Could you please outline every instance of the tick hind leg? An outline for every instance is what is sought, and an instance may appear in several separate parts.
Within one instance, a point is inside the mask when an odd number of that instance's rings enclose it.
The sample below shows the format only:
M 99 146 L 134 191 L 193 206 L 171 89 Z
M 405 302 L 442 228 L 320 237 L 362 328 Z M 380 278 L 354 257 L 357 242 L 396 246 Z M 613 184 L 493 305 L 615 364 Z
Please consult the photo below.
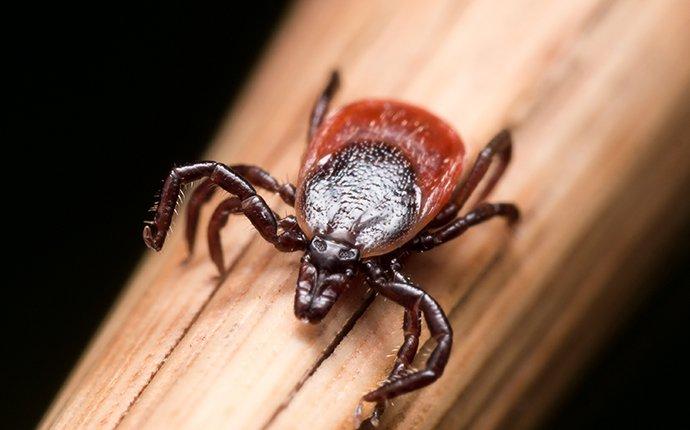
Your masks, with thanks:
M 410 242 L 409 249 L 416 251 L 426 251 L 445 243 L 459 236 L 471 227 L 482 223 L 496 216 L 504 217 L 510 225 L 519 219 L 519 211 L 516 206 L 510 203 L 483 203 L 465 215 L 456 219 L 442 227 L 433 231 L 428 230 L 421 233 Z
M 519 217 L 519 211 L 515 205 L 508 203 L 483 203 L 484 198 L 490 193 L 504 172 L 511 158 L 512 148 L 512 140 L 508 130 L 503 130 L 494 137 L 490 142 L 480 153 L 467 179 L 458 189 L 451 203 L 447 204 L 430 224 L 409 243 L 408 249 L 419 251 L 429 250 L 458 236 L 471 227 L 497 216 L 505 217 L 510 223 L 514 223 Z M 478 206 L 462 217 L 455 218 L 487 173 L 494 158 L 497 158 L 498 164 L 478 198 Z
M 262 168 L 250 165 L 234 165 L 229 167 L 248 182 L 257 187 L 279 195 L 283 201 L 291 206 L 294 206 L 295 186 L 289 183 L 281 183 Z M 194 249 L 197 229 L 200 211 L 203 205 L 209 201 L 215 192 L 217 186 L 210 178 L 203 181 L 191 194 L 187 210 L 186 227 L 185 232 L 189 255 L 191 255 Z
M 154 220 L 145 224 L 143 235 L 146 245 L 155 250 L 160 250 L 166 238 L 180 193 L 181 186 L 194 181 L 206 178 L 213 184 L 235 196 L 239 202 L 242 212 L 265 239 L 280 249 L 288 238 L 278 232 L 279 225 L 274 214 L 261 196 L 257 195 L 255 190 L 249 182 L 234 170 L 223 164 L 209 161 L 210 162 L 201 162 L 173 169 L 165 181 L 160 196 L 160 200 L 155 207 L 155 213 Z M 306 241 L 298 245 L 306 246 Z
M 495 136 L 479 154 L 467 179 L 458 187 L 452 200 L 436 217 L 429 225 L 430 228 L 440 227 L 453 220 L 469 199 L 487 173 L 494 159 L 496 159 L 497 163 L 496 167 L 477 200 L 480 204 L 492 190 L 500 179 L 511 159 L 512 151 L 512 139 L 509 131 L 504 129 Z
M 370 260 L 364 263 L 364 267 L 368 281 L 379 293 L 401 305 L 413 314 L 421 311 L 433 339 L 436 341 L 436 345 L 426 362 L 424 369 L 413 371 L 409 373 L 405 372 L 401 375 L 386 381 L 383 385 L 363 396 L 363 401 L 374 402 L 381 402 L 420 388 L 429 385 L 441 376 L 449 357 L 452 344 L 452 330 L 444 312 L 438 303 L 418 286 L 410 281 L 397 278 L 393 280 L 386 279 L 384 272 L 375 261 Z
M 332 72 L 328 82 L 313 107 L 310 117 L 308 135 L 308 142 L 310 142 L 314 136 L 316 131 L 323 121 L 328 112 L 330 102 L 339 86 L 340 80 L 338 70 Z

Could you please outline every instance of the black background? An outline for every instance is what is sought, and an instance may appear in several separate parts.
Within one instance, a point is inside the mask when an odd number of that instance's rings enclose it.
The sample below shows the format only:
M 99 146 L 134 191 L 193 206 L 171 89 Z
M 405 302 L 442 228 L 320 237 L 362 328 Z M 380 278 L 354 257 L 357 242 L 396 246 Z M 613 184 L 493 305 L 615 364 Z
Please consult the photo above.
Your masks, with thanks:
M 2 134 L 4 194 L 5 238 L 3 242 L 10 256 L 3 259 L 10 272 L 9 282 L 2 287 L 4 337 L 2 359 L 2 419 L 4 428 L 30 428 L 37 422 L 112 303 L 143 251 L 141 224 L 161 179 L 172 165 L 199 157 L 287 8 L 286 1 L 254 0 L 251 4 L 147 2 L 87 5 L 74 3 L 33 4 L 5 12 L 3 19 L 3 60 L 6 114 Z M 657 285 L 656 291 L 600 356 L 549 423 L 548 428 L 634 427 L 685 419 L 685 404 L 673 391 L 686 390 L 690 320 L 690 285 L 687 229 L 648 281 Z

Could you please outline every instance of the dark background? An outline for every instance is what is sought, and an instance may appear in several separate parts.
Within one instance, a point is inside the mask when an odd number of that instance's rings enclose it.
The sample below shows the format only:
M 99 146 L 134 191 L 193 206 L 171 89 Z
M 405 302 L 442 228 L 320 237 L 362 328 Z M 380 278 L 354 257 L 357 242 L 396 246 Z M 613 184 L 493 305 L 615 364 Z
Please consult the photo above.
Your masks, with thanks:
M 10 271 L 9 283 L 2 286 L 4 335 L 2 363 L 3 428 L 31 428 L 37 423 L 144 251 L 140 229 L 159 183 L 171 165 L 199 157 L 287 8 L 287 1 L 255 0 L 239 7 L 231 3 L 193 4 L 144 2 L 89 5 L 71 3 L 33 4 L 3 13 L 3 57 L 6 114 L 2 134 L 5 217 L 5 248 L 11 256 L 3 260 Z M 687 425 L 686 404 L 674 391 L 688 389 L 688 330 L 690 326 L 690 278 L 687 229 L 648 281 L 658 288 L 600 356 L 549 423 L 547 428 L 634 427 L 657 427 L 661 422 Z

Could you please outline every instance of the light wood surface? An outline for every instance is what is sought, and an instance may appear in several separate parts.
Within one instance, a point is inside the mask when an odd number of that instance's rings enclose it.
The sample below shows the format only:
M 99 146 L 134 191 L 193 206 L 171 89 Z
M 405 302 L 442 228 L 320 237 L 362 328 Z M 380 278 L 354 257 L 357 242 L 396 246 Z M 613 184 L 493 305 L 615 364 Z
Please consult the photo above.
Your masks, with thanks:
M 607 339 L 649 290 L 640 281 L 690 212 L 687 196 L 690 168 L 690 2 L 676 1 L 400 1 L 310 1 L 296 2 L 215 139 L 208 157 L 230 163 L 247 162 L 263 166 L 282 179 L 296 179 L 310 108 L 331 67 L 340 67 L 344 81 L 334 105 L 366 97 L 393 97 L 424 106 L 455 125 L 473 157 L 496 131 L 509 125 L 514 131 L 514 160 L 491 199 L 517 202 L 524 215 L 514 232 L 498 221 L 475 228 L 453 243 L 412 260 L 407 271 L 444 306 L 455 328 L 455 344 L 445 375 L 432 386 L 395 400 L 383 418 L 383 429 L 530 428 L 543 419 Z M 401 343 L 402 308 L 379 298 L 359 316 L 367 292 L 364 287 L 349 292 L 319 326 L 306 326 L 291 315 L 299 254 L 280 254 L 259 238 L 245 219 L 233 218 L 223 234 L 231 275 L 219 283 L 204 245 L 186 265 L 181 226 L 170 237 L 162 253 L 147 255 L 39 426 L 44 429 L 115 428 L 350 429 L 357 400 L 384 378 L 393 360 L 386 356 Z M 266 200 L 283 215 L 291 210 L 271 196 Z M 343 338 L 349 322 L 356 323 Z

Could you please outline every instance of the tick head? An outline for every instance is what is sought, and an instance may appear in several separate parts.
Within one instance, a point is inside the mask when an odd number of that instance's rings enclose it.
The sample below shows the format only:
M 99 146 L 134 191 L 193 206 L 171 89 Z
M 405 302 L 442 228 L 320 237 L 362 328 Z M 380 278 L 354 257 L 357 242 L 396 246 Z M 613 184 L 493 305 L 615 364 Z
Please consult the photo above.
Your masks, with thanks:
M 311 241 L 302 259 L 297 285 L 294 306 L 295 314 L 299 319 L 312 323 L 317 323 L 329 312 L 334 303 L 356 273 L 360 255 L 358 250 L 351 244 L 316 234 Z

